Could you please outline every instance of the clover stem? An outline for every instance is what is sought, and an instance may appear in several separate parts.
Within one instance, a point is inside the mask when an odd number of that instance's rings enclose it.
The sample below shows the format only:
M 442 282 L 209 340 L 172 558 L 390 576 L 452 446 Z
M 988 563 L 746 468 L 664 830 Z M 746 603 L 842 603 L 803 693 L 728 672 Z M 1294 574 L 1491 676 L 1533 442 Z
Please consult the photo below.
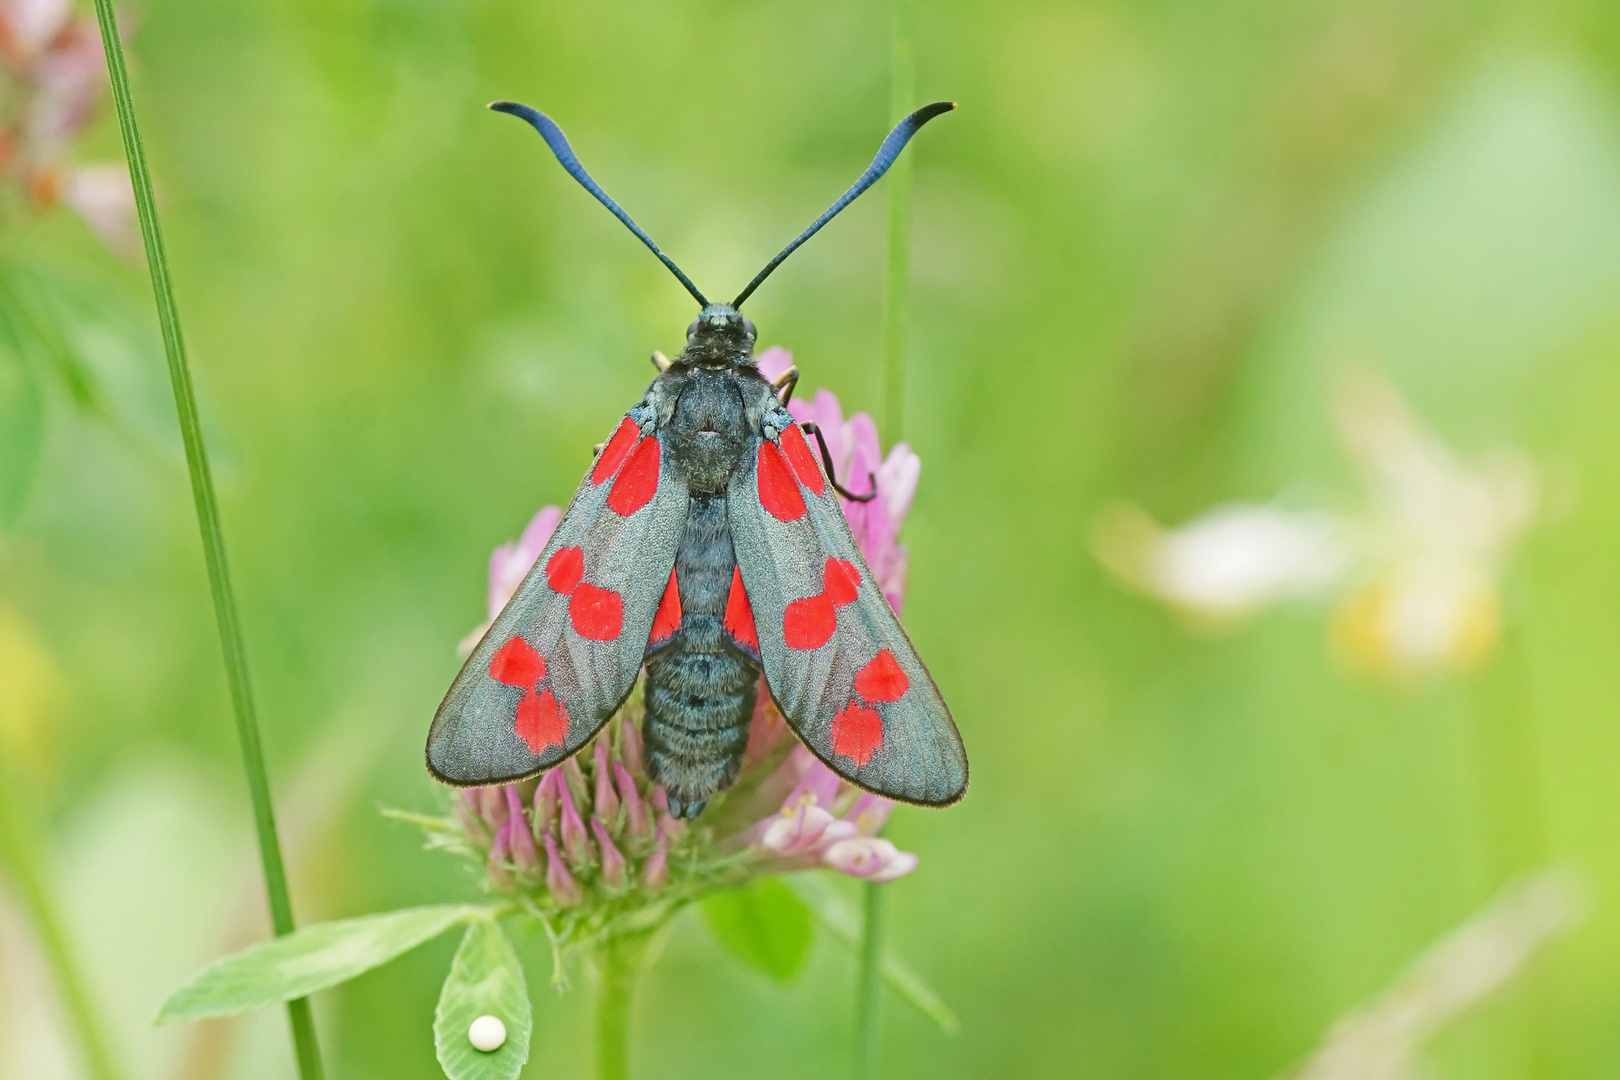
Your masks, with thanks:
M 863 885 L 865 895 L 863 932 L 858 959 L 857 1016 L 855 1040 L 854 1074 L 857 1080 L 870 1080 L 878 1075 L 880 1040 L 883 938 L 883 885 L 868 882 Z
M 279 937 L 295 929 L 248 674 L 246 649 L 225 552 L 221 523 L 155 201 L 154 190 L 137 121 L 127 69 L 112 0 L 94 1 L 131 179 L 181 431 L 214 606 L 240 749 L 249 789 L 273 929 Z M 318 1080 L 324 1076 L 307 999 L 288 1001 L 287 1005 L 301 1080 Z
M 595 1080 L 629 1080 L 629 1030 L 630 1012 L 636 980 L 640 972 L 639 949 L 628 942 L 609 942 L 600 953 L 595 1006 Z

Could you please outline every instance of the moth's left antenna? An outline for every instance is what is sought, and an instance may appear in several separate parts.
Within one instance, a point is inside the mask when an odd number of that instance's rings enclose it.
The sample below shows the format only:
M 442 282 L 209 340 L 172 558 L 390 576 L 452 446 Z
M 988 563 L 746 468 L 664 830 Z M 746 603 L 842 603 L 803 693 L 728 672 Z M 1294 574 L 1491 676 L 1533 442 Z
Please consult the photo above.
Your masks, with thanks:
M 708 306 L 708 302 L 694 284 L 680 269 L 603 189 L 592 178 L 577 158 L 560 128 L 546 115 L 529 106 L 509 101 L 497 101 L 487 106 L 492 110 L 516 116 L 528 122 L 538 131 L 565 170 L 636 235 L 676 277 L 701 306 Z

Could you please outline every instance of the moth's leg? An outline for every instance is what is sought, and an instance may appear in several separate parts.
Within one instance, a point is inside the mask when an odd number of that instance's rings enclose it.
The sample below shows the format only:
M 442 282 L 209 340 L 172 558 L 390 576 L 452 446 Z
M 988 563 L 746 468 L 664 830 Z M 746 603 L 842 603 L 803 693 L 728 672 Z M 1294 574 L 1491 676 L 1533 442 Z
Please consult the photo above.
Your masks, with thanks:
M 838 481 L 824 436 L 818 425 L 813 422 L 804 422 L 800 426 L 806 433 L 814 435 L 821 452 L 822 460 L 832 486 L 839 495 L 848 500 L 864 503 L 873 500 L 877 495 L 875 475 L 868 473 L 870 491 L 862 496 L 849 492 Z
M 772 388 L 777 394 L 782 404 L 785 405 L 790 401 L 797 382 L 799 378 L 799 372 L 796 366 L 791 366 L 771 384 Z
M 654 350 L 651 355 L 651 361 L 660 373 L 666 371 L 671 367 L 672 363 L 661 351 Z

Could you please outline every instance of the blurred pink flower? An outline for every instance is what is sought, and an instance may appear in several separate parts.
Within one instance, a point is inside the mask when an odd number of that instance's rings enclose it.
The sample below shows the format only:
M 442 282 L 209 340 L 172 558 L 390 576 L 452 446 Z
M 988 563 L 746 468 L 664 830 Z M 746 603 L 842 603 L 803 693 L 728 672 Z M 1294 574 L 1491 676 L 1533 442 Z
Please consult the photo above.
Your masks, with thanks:
M 554 505 L 546 505 L 534 515 L 517 541 L 501 545 L 495 549 L 490 558 L 487 603 L 488 618 L 492 621 L 506 605 L 549 541 L 561 519 L 562 510 Z
M 108 248 L 121 255 L 133 255 L 136 246 L 137 230 L 135 225 L 136 209 L 134 194 L 126 167 L 122 164 L 100 163 L 71 168 L 62 178 L 60 196 L 61 202 L 77 213 Z
M 66 25 L 71 15 L 71 0 L 5 0 L 0 6 L 0 51 L 10 63 L 36 56 Z
M 43 149 L 61 150 L 88 125 L 93 106 L 104 90 L 106 77 L 104 53 L 95 21 L 87 16 L 62 23 L 45 48 L 34 57 L 30 73 L 35 92 L 28 106 L 24 123 L 27 136 Z
M 0 73 L 6 84 L 9 103 L 0 128 L 0 170 L 42 209 L 61 204 L 75 211 L 107 246 L 125 256 L 135 253 L 134 201 L 126 167 L 122 163 L 70 164 L 71 146 L 91 121 L 94 106 L 106 87 L 105 59 L 95 19 L 87 15 L 74 16 L 69 0 L 0 0 Z
M 489 562 L 486 607 L 487 619 L 467 635 L 458 644 L 458 653 L 464 656 L 470 653 L 511 598 L 536 561 L 555 531 L 562 517 L 562 509 L 552 504 L 541 508 L 531 519 L 518 540 L 498 546 L 492 553 Z

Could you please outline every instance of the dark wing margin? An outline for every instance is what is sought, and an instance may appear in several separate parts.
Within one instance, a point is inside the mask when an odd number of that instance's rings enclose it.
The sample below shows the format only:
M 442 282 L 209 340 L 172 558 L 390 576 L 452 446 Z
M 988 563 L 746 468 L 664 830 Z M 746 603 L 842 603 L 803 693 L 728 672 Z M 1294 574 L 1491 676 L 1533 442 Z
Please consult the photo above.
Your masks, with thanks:
M 427 739 L 427 767 L 438 780 L 463 787 L 510 782 L 549 768 L 580 749 L 614 713 L 634 685 L 674 563 L 690 500 L 686 482 L 668 463 L 668 452 L 656 434 L 642 435 L 633 411 L 621 423 L 581 484 L 553 536 L 533 568 L 467 660 L 437 712 Z
M 946 704 L 858 550 L 836 496 L 796 425 L 784 429 L 778 443 L 760 438 L 733 474 L 728 491 L 728 513 L 740 576 L 752 607 L 753 625 L 768 685 L 783 715 L 812 752 L 852 784 L 897 800 L 934 807 L 954 803 L 964 795 L 969 777 L 965 750 Z

